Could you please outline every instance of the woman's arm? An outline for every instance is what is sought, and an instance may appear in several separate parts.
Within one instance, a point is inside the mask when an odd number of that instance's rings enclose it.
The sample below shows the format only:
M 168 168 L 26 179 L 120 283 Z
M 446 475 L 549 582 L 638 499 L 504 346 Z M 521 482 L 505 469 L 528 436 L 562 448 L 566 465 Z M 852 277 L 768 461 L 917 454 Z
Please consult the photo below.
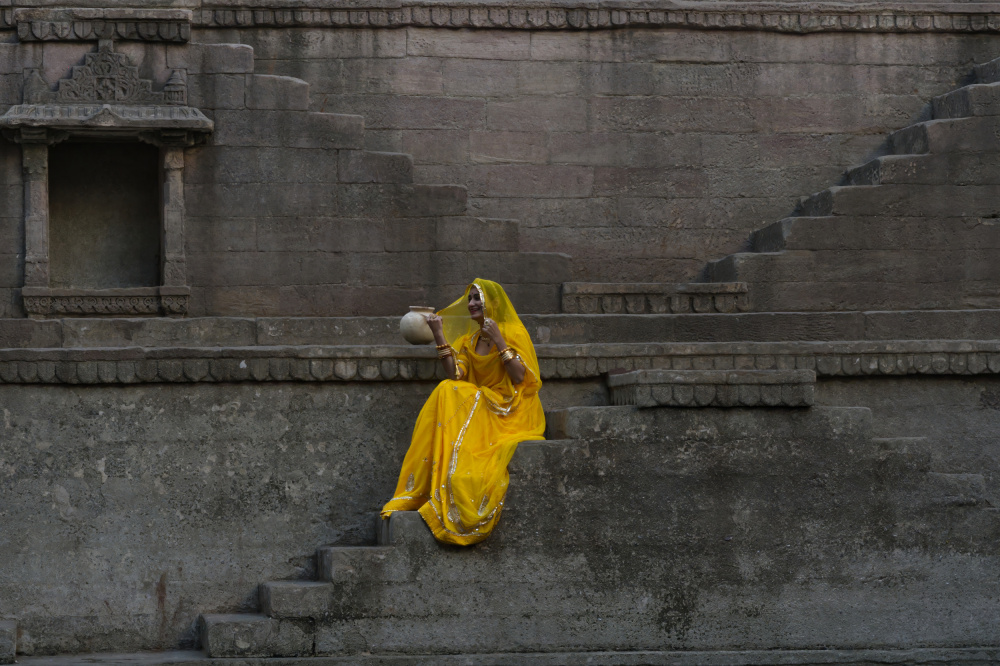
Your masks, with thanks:
M 516 356 L 513 355 L 513 349 L 507 354 L 503 353 L 509 348 L 501 333 L 497 324 L 492 319 L 486 319 L 482 327 L 483 333 L 490 337 L 501 354 L 502 360 L 506 356 L 504 363 L 505 370 L 515 385 L 523 382 L 525 374 L 525 367 Z
M 437 315 L 428 315 L 426 319 L 435 339 L 435 344 L 440 348 L 448 344 L 443 333 L 443 321 L 441 317 Z M 456 361 L 453 353 L 445 356 L 440 356 L 441 361 L 448 377 L 452 379 L 459 379 L 463 378 L 456 373 Z

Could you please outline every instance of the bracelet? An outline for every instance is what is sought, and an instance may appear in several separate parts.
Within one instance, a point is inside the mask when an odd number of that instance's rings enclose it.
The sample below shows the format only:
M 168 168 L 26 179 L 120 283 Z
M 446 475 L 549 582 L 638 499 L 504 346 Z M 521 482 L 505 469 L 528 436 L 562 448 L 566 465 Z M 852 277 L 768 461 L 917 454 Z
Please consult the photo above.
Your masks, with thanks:
M 515 358 L 515 353 L 508 346 L 505 349 L 499 352 L 500 357 L 503 363 L 507 363 Z
M 438 349 L 438 355 L 439 359 L 443 359 L 453 355 L 453 351 L 451 347 L 446 347 L 443 349 Z

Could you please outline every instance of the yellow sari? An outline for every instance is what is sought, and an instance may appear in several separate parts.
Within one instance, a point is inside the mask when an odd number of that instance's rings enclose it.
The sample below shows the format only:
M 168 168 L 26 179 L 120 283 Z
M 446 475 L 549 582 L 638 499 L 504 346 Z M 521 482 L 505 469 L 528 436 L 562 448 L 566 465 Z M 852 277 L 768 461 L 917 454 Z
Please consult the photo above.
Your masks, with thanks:
M 509 481 L 507 466 L 521 440 L 542 439 L 545 427 L 544 412 L 537 394 L 542 384 L 532 341 L 499 283 L 478 279 L 467 287 L 463 296 L 441 312 L 446 340 L 455 350 L 456 365 L 465 373 L 461 381 L 445 380 L 436 387 L 417 418 L 409 450 L 404 459 L 394 497 L 382 508 L 381 516 L 386 519 L 395 511 L 418 510 L 438 541 L 459 545 L 472 545 L 486 538 L 499 520 Z M 522 384 L 513 384 L 494 345 L 485 356 L 475 353 L 480 328 L 467 312 L 467 298 L 473 284 L 479 289 L 484 305 L 485 316 L 497 322 L 504 339 L 526 369 Z

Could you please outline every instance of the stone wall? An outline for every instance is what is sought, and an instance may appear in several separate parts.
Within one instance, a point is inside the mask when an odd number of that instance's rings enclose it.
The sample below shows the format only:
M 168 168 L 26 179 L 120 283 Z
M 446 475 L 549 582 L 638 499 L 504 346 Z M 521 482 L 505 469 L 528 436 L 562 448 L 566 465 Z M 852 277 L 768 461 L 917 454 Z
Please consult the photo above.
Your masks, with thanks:
M 996 377 L 914 378 L 820 381 L 819 402 L 867 409 L 756 410 L 658 409 L 623 418 L 628 408 L 597 408 L 579 415 L 564 435 L 586 438 L 585 446 L 534 448 L 515 458 L 509 505 L 496 537 L 461 558 L 469 567 L 517 568 L 519 594 L 533 588 L 544 602 L 532 608 L 535 630 L 517 634 L 527 649 L 549 648 L 692 649 L 987 645 L 996 641 L 995 627 L 971 619 L 992 616 L 991 590 L 980 572 L 991 568 L 998 421 Z M 207 385 L 1 386 L 0 490 L 6 499 L 0 517 L 0 615 L 19 619 L 26 653 L 134 650 L 193 645 L 199 613 L 255 612 L 257 585 L 267 580 L 314 577 L 313 550 L 322 545 L 372 543 L 374 513 L 391 491 L 413 419 L 431 385 L 425 382 L 211 384 Z M 409 648 L 385 628 L 411 621 L 381 608 L 397 619 L 357 625 L 384 649 L 415 649 L 432 634 L 416 633 Z M 565 617 L 559 609 L 578 593 L 593 601 Z M 876 633 L 864 608 L 885 613 Z M 511 631 L 526 619 L 513 614 L 504 621 Z M 378 595 L 359 594 L 355 604 L 377 603 Z M 523 575 L 526 559 L 537 574 Z M 788 609 L 807 613 L 794 621 Z
M 329 542 L 365 543 L 374 539 L 373 515 L 392 491 L 414 418 L 430 386 L 410 382 L 405 385 L 223 385 L 193 392 L 188 385 L 115 388 L 8 387 L 1 389 L 4 421 L 0 458 L 0 491 L 5 499 L 0 522 L 0 557 L 5 563 L 0 584 L 0 615 L 19 618 L 23 634 L 19 648 L 28 653 L 145 650 L 195 644 L 194 622 L 199 612 L 256 609 L 256 586 L 264 577 L 290 578 L 312 576 L 314 548 Z
M 972 64 L 995 57 L 1000 38 L 988 30 L 960 34 L 951 29 L 909 32 L 682 29 L 675 26 L 568 29 L 471 29 L 422 23 L 405 27 L 349 27 L 305 19 L 276 26 L 278 12 L 254 26 L 257 14 L 196 13 L 191 45 L 121 45 L 159 86 L 170 67 L 187 67 L 191 101 L 217 121 L 210 144 L 185 151 L 188 271 L 194 315 L 326 315 L 395 313 L 423 299 L 441 305 L 465 280 L 479 273 L 515 286 L 521 310 L 543 312 L 558 309 L 558 287 L 564 280 L 668 282 L 695 279 L 708 261 L 745 247 L 749 233 L 788 214 L 800 197 L 837 182 L 843 170 L 879 150 L 887 133 L 924 116 L 929 99 L 969 80 Z M 9 251 L 0 272 L 0 314 L 23 315 L 17 291 L 23 271 L 19 147 L 4 142 L 0 151 L 5 183 L 0 220 Z M 22 66 L 38 58 L 50 83 L 65 75 L 90 46 L 79 43 L 5 46 L 0 106 L 19 101 Z M 245 44 L 254 48 L 208 48 L 196 42 Z M 363 154 L 359 148 L 414 156 Z M 427 184 L 459 185 L 421 191 Z
M 364 115 L 368 148 L 412 153 L 417 182 L 464 184 L 474 214 L 520 220 L 520 249 L 570 253 L 575 279 L 593 281 L 684 281 L 696 277 L 706 261 L 739 250 L 751 231 L 788 215 L 799 198 L 837 182 L 844 168 L 861 162 L 882 144 L 885 134 L 922 117 L 930 97 L 947 92 L 970 77 L 972 64 L 994 58 L 1000 39 L 991 35 L 845 33 L 792 34 L 719 30 L 705 31 L 662 28 L 599 30 L 483 30 L 415 27 L 379 30 L 303 28 L 196 31 L 196 39 L 242 42 L 254 46 L 257 72 L 296 76 L 310 82 L 311 109 Z

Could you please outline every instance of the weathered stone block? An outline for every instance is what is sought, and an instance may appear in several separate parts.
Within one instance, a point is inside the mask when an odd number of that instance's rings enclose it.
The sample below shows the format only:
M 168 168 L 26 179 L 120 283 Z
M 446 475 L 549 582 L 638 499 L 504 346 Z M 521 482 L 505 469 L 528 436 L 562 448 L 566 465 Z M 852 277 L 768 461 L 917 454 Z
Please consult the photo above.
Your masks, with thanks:
M 258 615 L 202 615 L 200 619 L 201 645 L 209 657 L 289 657 L 310 655 L 313 651 L 313 637 L 311 631 L 294 623 Z
M 247 76 L 246 93 L 246 105 L 247 109 L 290 110 L 309 110 L 309 83 L 293 77 L 255 74 Z
M 188 90 L 189 102 L 192 106 L 208 109 L 222 109 L 229 110 L 246 108 L 246 75 L 240 74 L 221 74 L 209 75 L 189 76 L 188 83 Z
M 361 149 L 364 143 L 364 119 L 359 116 L 313 112 L 256 110 L 252 112 L 243 111 L 221 110 L 215 113 L 216 129 L 213 139 L 213 145 L 281 147 L 319 149 Z
M 531 35 L 527 32 L 517 32 L 512 34 L 508 31 L 497 30 L 491 31 L 465 29 L 444 31 L 431 28 L 421 28 L 411 27 L 406 30 L 406 45 L 407 55 L 455 58 L 475 58 L 491 60 L 529 60 L 531 56 Z
M 363 151 L 341 150 L 339 154 L 338 161 L 339 165 L 338 176 L 339 182 L 352 183 L 411 183 L 413 179 L 413 162 L 411 157 L 405 154 Z
M 467 192 L 465 187 L 454 185 L 411 185 L 404 190 L 404 197 L 398 206 L 403 216 L 412 217 L 428 217 L 462 215 L 466 212 Z
M 18 628 L 17 621 L 11 620 L 0 621 L 0 664 L 14 664 L 17 650 L 17 640 Z
M 932 99 L 932 110 L 934 118 L 939 119 L 973 116 L 994 116 L 1000 114 L 1000 84 L 994 83 L 966 86 L 941 96 Z
M 273 618 L 321 618 L 335 611 L 335 585 L 328 582 L 316 581 L 279 581 L 265 583 L 260 586 L 260 600 L 262 612 Z
M 251 74 L 254 69 L 254 52 L 252 47 L 242 44 L 190 44 L 183 47 L 167 46 L 167 65 L 172 68 L 186 68 L 189 74 Z
M 506 97 L 513 96 L 517 91 L 517 62 L 485 59 L 461 59 L 447 58 L 442 65 L 443 86 L 445 94 L 453 96 Z
M 470 159 L 474 162 L 490 164 L 495 163 L 521 163 L 542 164 L 547 161 L 548 151 L 545 134 L 538 132 L 501 132 L 497 131 L 485 132 L 478 132 L 474 131 L 469 134 L 469 147 Z
M 587 127 L 588 104 L 586 99 L 574 97 L 529 97 L 512 101 L 491 101 L 487 107 L 487 127 L 492 130 L 507 131 L 524 131 L 533 132 L 558 130 L 563 131 L 585 131 Z

